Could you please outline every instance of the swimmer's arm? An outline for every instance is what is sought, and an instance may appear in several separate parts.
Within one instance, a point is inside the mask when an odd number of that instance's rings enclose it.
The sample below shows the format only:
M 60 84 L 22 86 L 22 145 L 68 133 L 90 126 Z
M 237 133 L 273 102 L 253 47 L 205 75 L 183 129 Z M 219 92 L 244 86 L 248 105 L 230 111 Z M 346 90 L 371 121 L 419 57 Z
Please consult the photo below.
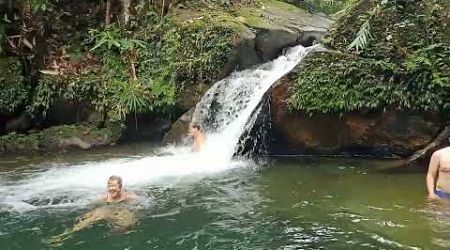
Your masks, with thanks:
M 50 242 L 53 245 L 58 245 L 62 244 L 62 242 L 71 237 L 73 233 L 77 232 L 92 225 L 96 222 L 101 220 L 105 218 L 105 210 L 101 208 L 99 208 L 87 213 L 84 215 L 78 218 L 79 221 L 73 227 L 73 228 L 62 233 L 62 234 L 51 237 Z
M 426 178 L 427 187 L 428 191 L 428 196 L 431 198 L 435 197 L 435 190 L 436 180 L 438 172 L 439 166 L 439 153 L 435 151 L 431 157 L 430 161 Z
M 101 208 L 94 209 L 94 210 L 80 217 L 78 223 L 73 227 L 72 232 L 76 232 L 81 230 L 92 225 L 96 222 L 105 219 L 107 215 L 107 211 L 105 208 L 101 207 Z

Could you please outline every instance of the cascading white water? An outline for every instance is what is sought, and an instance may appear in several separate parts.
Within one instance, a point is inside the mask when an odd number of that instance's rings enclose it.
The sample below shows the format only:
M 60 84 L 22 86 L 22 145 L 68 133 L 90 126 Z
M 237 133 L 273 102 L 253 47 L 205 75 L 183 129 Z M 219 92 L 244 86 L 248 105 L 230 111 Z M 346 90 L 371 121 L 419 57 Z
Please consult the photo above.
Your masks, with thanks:
M 309 53 L 321 47 L 317 45 L 305 48 L 301 45 L 288 49 L 285 54 L 272 61 L 244 71 L 235 72 L 228 77 L 218 82 L 211 87 L 197 105 L 193 117 L 193 121 L 203 125 L 207 134 L 208 139 L 202 153 L 209 156 L 214 155 L 215 158 L 224 161 L 230 161 L 237 147 L 240 136 L 252 128 L 255 121 L 250 118 L 264 95 L 275 82 L 290 71 Z
M 254 119 L 250 119 L 254 111 L 264 94 L 276 81 L 291 70 L 311 51 L 315 50 L 317 46 L 306 48 L 299 46 L 287 50 L 285 54 L 271 62 L 260 65 L 255 68 L 233 73 L 228 77 L 216 83 L 206 94 L 196 107 L 193 120 L 205 126 L 207 133 L 207 139 L 204 149 L 198 153 L 192 153 L 187 147 L 169 148 L 164 149 L 170 155 L 104 161 L 88 162 L 82 164 L 70 165 L 65 164 L 48 166 L 41 166 L 39 171 L 0 174 L 0 209 L 26 211 L 38 208 L 67 207 L 74 207 L 85 206 L 98 198 L 104 189 L 108 176 L 117 175 L 123 177 L 125 186 L 137 192 L 147 190 L 150 185 L 173 185 L 175 181 L 196 178 L 238 167 L 249 166 L 248 162 L 232 160 L 239 138 L 246 130 L 251 129 Z

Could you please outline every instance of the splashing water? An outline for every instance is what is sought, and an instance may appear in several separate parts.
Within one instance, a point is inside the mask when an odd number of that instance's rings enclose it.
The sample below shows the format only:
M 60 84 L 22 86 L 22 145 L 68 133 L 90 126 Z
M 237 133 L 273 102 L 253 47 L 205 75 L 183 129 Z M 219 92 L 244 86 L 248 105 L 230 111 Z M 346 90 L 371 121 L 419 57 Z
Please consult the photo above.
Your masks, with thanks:
M 310 52 L 318 48 L 315 46 L 306 48 L 298 46 L 287 50 L 285 54 L 271 62 L 263 64 L 255 68 L 234 73 L 214 85 L 198 104 L 194 113 L 193 120 L 204 125 L 207 132 L 207 141 L 202 152 L 192 153 L 187 147 L 168 148 L 164 149 L 166 155 L 88 162 L 74 165 L 54 164 L 50 166 L 41 166 L 39 171 L 23 171 L 7 173 L 0 175 L 0 210 L 26 211 L 45 208 L 76 207 L 85 206 L 98 199 L 105 187 L 107 178 L 112 175 L 118 175 L 123 178 L 125 186 L 134 191 L 143 192 L 153 185 L 173 185 L 178 182 L 200 178 L 204 176 L 244 166 L 253 166 L 252 163 L 232 159 L 240 137 L 245 131 L 251 129 L 254 122 L 254 112 L 264 94 L 276 81 L 291 70 Z
M 301 45 L 288 49 L 285 54 L 271 62 L 260 65 L 255 68 L 233 73 L 228 77 L 218 82 L 210 88 L 202 99 L 197 105 L 193 117 L 193 122 L 202 124 L 207 134 L 208 139 L 204 148 L 202 154 L 212 156 L 223 161 L 230 161 L 238 146 L 240 136 L 252 128 L 256 118 L 254 112 L 264 95 L 275 82 L 290 71 L 306 57 L 309 53 L 318 49 L 323 48 L 319 45 L 312 46 L 306 48 Z

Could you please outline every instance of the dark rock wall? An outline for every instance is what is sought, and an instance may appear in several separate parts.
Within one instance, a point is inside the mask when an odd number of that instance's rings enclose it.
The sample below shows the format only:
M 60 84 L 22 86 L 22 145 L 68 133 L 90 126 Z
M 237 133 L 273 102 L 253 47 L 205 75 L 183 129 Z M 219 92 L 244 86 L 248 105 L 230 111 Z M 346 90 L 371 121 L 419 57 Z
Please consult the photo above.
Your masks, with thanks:
M 445 123 L 437 113 L 423 113 L 393 110 L 370 112 L 353 112 L 342 114 L 331 113 L 310 115 L 300 111 L 291 111 L 286 104 L 287 89 L 292 79 L 292 75 L 282 79 L 272 92 L 272 100 L 271 104 L 273 129 L 272 133 L 273 139 L 270 149 L 271 154 L 308 154 L 331 155 L 362 155 L 382 157 L 398 157 L 403 158 L 426 146 L 440 131 Z

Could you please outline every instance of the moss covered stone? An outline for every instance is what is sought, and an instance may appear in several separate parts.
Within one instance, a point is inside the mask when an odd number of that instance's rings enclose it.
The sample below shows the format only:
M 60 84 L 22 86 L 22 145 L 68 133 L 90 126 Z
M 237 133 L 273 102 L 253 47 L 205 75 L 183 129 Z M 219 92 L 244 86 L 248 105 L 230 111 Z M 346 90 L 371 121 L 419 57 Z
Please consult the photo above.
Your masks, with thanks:
M 346 112 L 362 110 L 374 110 L 397 109 L 441 112 L 445 117 L 450 117 L 450 45 L 446 34 L 449 28 L 450 2 L 441 0 L 433 0 L 375 1 L 361 0 L 348 10 L 328 36 L 326 44 L 338 52 L 328 53 L 316 53 L 306 60 L 300 69 L 294 83 L 291 87 L 289 101 L 290 107 L 296 110 L 304 110 L 310 113 Z M 363 22 L 370 20 L 370 36 L 366 47 L 359 51 L 349 50 L 349 45 L 357 34 Z
M 386 62 L 339 53 L 320 52 L 315 54 L 306 60 L 298 72 L 299 76 L 291 87 L 291 96 L 288 102 L 292 108 L 306 111 L 310 113 L 347 112 L 361 110 L 378 110 L 393 107 L 400 109 L 435 111 L 450 111 L 450 85 L 428 82 L 422 85 L 417 81 L 409 81 L 415 77 L 402 69 Z
M 366 0 L 360 0 L 346 11 L 346 14 L 340 18 L 325 40 L 327 45 L 334 49 L 344 51 L 356 36 L 361 26 L 365 21 L 369 20 L 370 26 L 370 36 L 368 40 L 368 45 L 360 52 L 360 56 L 374 58 L 389 58 L 392 60 L 403 60 L 414 51 L 433 44 L 440 43 L 450 43 L 448 36 L 450 25 L 450 20 L 448 17 L 450 13 L 450 2 L 446 0 L 404 0 L 400 1 Z
M 345 8 L 346 4 L 352 0 L 334 0 L 330 1 L 318 0 L 281 0 L 284 2 L 295 5 L 303 9 L 307 10 L 311 12 L 318 13 L 333 14 L 340 11 Z
M 119 139 L 122 130 L 119 125 L 112 125 L 107 127 L 101 128 L 86 124 L 81 124 L 79 125 L 72 125 L 56 126 L 37 132 L 32 132 L 28 134 L 22 134 L 12 133 L 0 137 L 0 153 L 46 152 L 55 152 L 75 148 L 87 149 L 92 147 L 99 146 L 108 145 L 115 142 Z

